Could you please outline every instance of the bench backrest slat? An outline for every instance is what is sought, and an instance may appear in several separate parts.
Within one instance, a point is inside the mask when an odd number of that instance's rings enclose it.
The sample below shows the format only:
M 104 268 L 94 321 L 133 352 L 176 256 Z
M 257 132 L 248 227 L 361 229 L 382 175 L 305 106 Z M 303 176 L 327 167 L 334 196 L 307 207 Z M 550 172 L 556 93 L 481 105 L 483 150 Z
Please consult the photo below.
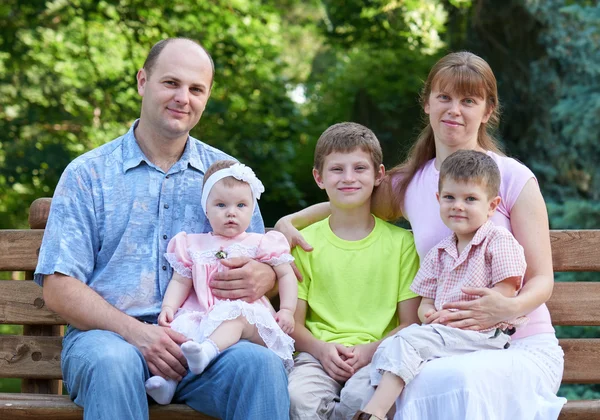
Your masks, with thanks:
M 36 230 L 0 230 L 0 271 L 34 271 L 37 263 L 38 252 L 43 234 L 44 230 L 40 229 Z
M 58 379 L 62 378 L 60 366 L 60 357 L 62 346 L 62 337 L 26 336 L 17 336 L 3 335 L 0 341 L 0 377 L 11 378 L 52 379 Z
M 552 250 L 554 271 L 600 271 L 600 258 L 598 254 L 600 247 L 600 230 L 552 230 L 550 235 Z
M 46 307 L 45 303 L 42 296 L 42 288 L 32 281 L 6 280 L 0 282 L 0 324 L 35 325 L 60 325 L 65 324 L 64 320 Z

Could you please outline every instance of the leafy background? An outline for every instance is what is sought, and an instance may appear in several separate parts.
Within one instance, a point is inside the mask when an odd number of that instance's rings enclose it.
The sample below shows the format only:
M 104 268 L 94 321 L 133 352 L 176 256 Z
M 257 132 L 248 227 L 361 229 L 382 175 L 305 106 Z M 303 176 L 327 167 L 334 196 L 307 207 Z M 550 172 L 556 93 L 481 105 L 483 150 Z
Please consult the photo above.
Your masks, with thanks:
M 315 186 L 310 173 L 314 145 L 321 132 L 334 122 L 355 121 L 371 127 L 382 142 L 387 168 L 401 161 L 421 126 L 423 117 L 417 95 L 431 65 L 447 52 L 468 49 L 488 60 L 498 79 L 504 119 L 498 133 L 508 154 L 521 160 L 535 172 L 547 202 L 552 228 L 600 228 L 600 174 L 595 168 L 600 156 L 600 7 L 596 1 L 550 0 L 506 0 L 500 3 L 490 0 L 271 0 L 151 1 L 133 0 L 4 0 L 0 7 L 0 228 L 27 228 L 27 208 L 35 198 L 51 196 L 62 170 L 73 158 L 122 134 L 139 115 L 139 104 L 134 77 L 152 44 L 167 36 L 184 36 L 200 40 L 211 53 L 217 69 L 212 97 L 201 122 L 191 134 L 251 164 L 268 188 L 260 203 L 268 226 L 281 216 L 326 198 Z M 559 393 L 573 399 L 600 397 L 600 387 L 593 385 L 563 385 Z M 558 329 L 559 336 L 599 337 L 598 330 L 589 326 Z M 0 391 L 18 389 L 18 381 L 0 380 Z M 592 273 L 578 273 L 577 280 L 600 280 Z M 18 327 L 0 326 L 0 332 L 13 334 Z M 573 281 L 573 274 L 558 274 L 559 281 Z M 0 273 L 1 278 L 19 278 L 20 273 Z

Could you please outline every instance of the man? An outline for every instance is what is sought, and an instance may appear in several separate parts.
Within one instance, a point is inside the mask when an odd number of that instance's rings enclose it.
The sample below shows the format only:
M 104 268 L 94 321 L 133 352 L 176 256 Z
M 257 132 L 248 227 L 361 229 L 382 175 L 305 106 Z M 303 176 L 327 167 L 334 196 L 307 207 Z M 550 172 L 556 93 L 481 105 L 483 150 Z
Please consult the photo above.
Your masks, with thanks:
M 34 280 L 42 286 L 47 305 L 71 324 L 63 341 L 62 367 L 65 384 L 74 402 L 84 408 L 84 419 L 148 419 L 148 403 L 143 382 L 153 374 L 180 380 L 173 402 L 185 403 L 197 410 L 222 419 L 282 419 L 288 417 L 289 403 L 285 371 L 279 359 L 266 348 L 243 342 L 228 349 L 199 377 L 188 373 L 179 345 L 187 338 L 172 330 L 154 325 L 171 272 L 163 254 L 170 238 L 180 231 L 206 232 L 209 225 L 200 207 L 203 172 L 213 161 L 231 157 L 189 136 L 189 132 L 199 121 L 211 93 L 214 71 L 212 59 L 202 46 L 188 39 L 168 39 L 155 44 L 137 75 L 138 91 L 142 99 L 141 117 L 125 135 L 77 158 L 66 168 L 56 189 Z M 276 278 L 270 267 L 250 260 L 239 259 L 226 262 L 232 269 L 212 283 L 214 294 L 222 298 L 240 298 L 250 301 L 257 299 L 273 287 Z M 257 209 L 249 230 L 263 231 L 262 217 Z

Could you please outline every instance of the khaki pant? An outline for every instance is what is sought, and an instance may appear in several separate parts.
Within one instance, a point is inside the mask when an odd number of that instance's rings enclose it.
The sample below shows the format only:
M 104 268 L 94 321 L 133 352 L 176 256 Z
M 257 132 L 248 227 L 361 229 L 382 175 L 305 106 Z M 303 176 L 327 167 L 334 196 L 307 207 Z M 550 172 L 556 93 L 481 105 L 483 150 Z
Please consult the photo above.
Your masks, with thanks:
M 374 389 L 370 384 L 370 364 L 359 370 L 343 385 L 330 377 L 324 370 L 320 362 L 309 353 L 301 352 L 295 358 L 293 368 L 289 375 L 290 413 L 290 420 L 318 419 L 325 420 L 350 420 L 354 414 L 366 404 L 373 394 Z

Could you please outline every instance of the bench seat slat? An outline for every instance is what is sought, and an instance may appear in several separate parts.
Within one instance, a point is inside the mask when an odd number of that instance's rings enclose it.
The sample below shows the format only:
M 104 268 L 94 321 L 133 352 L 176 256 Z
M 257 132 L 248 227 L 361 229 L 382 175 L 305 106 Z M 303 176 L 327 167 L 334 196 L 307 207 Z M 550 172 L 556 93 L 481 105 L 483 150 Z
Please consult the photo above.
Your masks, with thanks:
M 62 377 L 60 365 L 60 357 L 62 346 L 62 337 L 34 336 L 19 336 L 3 335 L 0 341 L 0 377 L 5 378 L 59 379 Z
M 576 401 L 568 401 L 566 405 L 563 408 L 559 416 L 558 420 L 596 420 L 600 418 L 600 400 L 578 400 Z
M 22 420 L 36 418 L 40 418 L 46 420 L 81 420 L 83 417 L 83 410 L 72 402 L 68 396 L 33 394 L 18 394 L 0 393 L 0 419 Z M 198 412 L 183 404 L 173 404 L 166 406 L 152 405 L 150 409 L 150 420 L 215 420 L 214 418 Z
M 33 325 L 62 325 L 66 323 L 62 318 L 47 308 L 43 299 L 42 292 L 42 288 L 30 280 L 5 280 L 0 282 L 0 324 Z

